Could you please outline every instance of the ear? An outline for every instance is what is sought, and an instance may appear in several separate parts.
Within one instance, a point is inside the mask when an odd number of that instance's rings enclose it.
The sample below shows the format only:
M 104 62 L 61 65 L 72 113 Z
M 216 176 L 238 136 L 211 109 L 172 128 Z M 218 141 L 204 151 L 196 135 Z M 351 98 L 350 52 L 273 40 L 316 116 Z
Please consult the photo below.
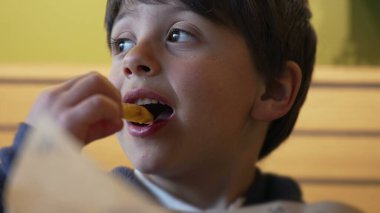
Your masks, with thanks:
M 279 118 L 285 115 L 291 108 L 294 102 L 299 90 L 302 78 L 302 73 L 301 69 L 298 64 L 292 61 L 287 61 L 285 65 L 281 75 L 273 81 L 275 82 L 270 85 L 265 85 L 265 91 L 263 91 L 261 95 L 259 95 L 254 107 L 252 108 L 251 115 L 254 119 L 269 122 Z

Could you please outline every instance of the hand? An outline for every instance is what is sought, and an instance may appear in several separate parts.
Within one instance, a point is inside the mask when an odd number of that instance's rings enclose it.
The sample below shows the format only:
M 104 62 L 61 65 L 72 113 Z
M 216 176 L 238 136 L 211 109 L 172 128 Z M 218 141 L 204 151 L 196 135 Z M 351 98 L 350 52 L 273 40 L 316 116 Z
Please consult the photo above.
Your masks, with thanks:
M 70 80 L 58 86 L 41 93 L 31 110 L 26 122 L 32 126 L 41 115 L 47 113 L 62 127 L 81 141 L 84 145 L 90 142 L 110 135 L 120 130 L 123 127 L 122 116 L 121 95 L 117 89 L 103 76 L 95 72 L 93 72 Z

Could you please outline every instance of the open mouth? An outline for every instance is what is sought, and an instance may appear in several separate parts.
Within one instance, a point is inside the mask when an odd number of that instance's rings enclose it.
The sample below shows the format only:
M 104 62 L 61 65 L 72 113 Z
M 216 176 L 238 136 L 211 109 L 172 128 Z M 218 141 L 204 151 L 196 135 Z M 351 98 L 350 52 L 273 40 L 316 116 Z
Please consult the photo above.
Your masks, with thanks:
M 153 123 L 156 123 L 162 121 L 169 120 L 172 115 L 174 111 L 173 108 L 168 105 L 157 100 L 149 99 L 140 99 L 134 104 L 145 107 L 153 116 Z M 148 126 L 152 124 L 140 124 L 133 122 L 132 123 L 132 124 L 140 126 Z

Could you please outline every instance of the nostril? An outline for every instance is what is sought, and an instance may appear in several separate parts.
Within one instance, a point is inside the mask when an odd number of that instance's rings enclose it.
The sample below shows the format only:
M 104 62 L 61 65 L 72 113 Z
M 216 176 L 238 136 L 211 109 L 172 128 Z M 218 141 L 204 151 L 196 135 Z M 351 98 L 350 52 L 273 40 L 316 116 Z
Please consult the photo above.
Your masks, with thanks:
M 124 74 L 127 76 L 129 76 L 133 73 L 132 72 L 129 68 L 125 68 L 124 70 Z
M 150 72 L 152 70 L 147 66 L 143 65 L 139 65 L 138 67 L 138 71 L 139 70 L 146 72 Z
M 128 68 L 130 67 L 125 67 L 124 70 L 124 75 L 128 78 L 129 78 L 133 75 L 140 75 L 145 73 L 149 74 L 148 73 L 152 71 L 153 70 L 149 67 L 144 65 L 140 65 L 136 67 L 133 69 Z

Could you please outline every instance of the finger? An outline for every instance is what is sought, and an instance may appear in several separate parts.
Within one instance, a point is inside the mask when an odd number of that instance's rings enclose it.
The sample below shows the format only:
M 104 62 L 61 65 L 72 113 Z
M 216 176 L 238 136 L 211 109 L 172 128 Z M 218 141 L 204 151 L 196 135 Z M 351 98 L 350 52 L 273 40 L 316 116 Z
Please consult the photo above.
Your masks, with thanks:
M 61 101 L 65 103 L 64 105 L 74 105 L 91 96 L 97 94 L 101 94 L 108 97 L 112 98 L 116 102 L 121 103 L 121 96 L 119 91 L 113 86 L 111 82 L 109 82 L 107 78 L 97 73 L 91 73 L 78 81 L 72 85 L 70 89 L 66 91 L 64 95 L 61 97 Z
M 40 97 L 43 101 L 52 103 L 56 102 L 56 100 L 61 98 L 62 94 L 63 93 L 70 89 L 70 88 L 82 79 L 86 77 L 89 74 L 85 74 L 85 75 L 78 76 L 68 80 L 60 84 L 56 85 L 54 85 L 48 88 L 42 93 L 41 93 Z
M 79 139 L 84 142 L 88 142 L 92 140 L 107 136 L 114 133 L 119 130 L 120 126 L 122 126 L 121 111 L 118 103 L 106 96 L 97 94 L 90 97 L 84 100 L 75 106 L 58 117 L 61 124 L 66 129 Z M 103 126 L 104 129 L 98 128 Z M 95 130 L 98 132 L 93 132 Z
M 65 103 L 64 93 L 65 95 L 70 89 L 72 87 L 83 79 L 92 74 L 88 73 L 71 79 L 60 84 L 48 88 L 41 93 L 40 94 L 37 99 L 34 103 L 30 112 L 27 117 L 25 122 L 32 126 L 38 119 L 42 113 L 51 113 L 64 111 L 68 107 L 70 103 Z
M 75 84 L 79 81 L 87 76 L 91 73 L 93 73 L 91 72 L 89 73 L 88 73 L 78 76 L 72 78 L 58 85 L 57 85 L 55 89 L 57 93 L 63 92 L 69 89 Z
M 106 120 L 98 122 L 90 127 L 88 131 L 88 133 L 85 140 L 84 139 L 84 144 L 87 144 L 93 141 L 109 136 L 119 131 L 123 128 L 123 124 L 122 120 L 118 119 L 120 120 L 114 121 Z

